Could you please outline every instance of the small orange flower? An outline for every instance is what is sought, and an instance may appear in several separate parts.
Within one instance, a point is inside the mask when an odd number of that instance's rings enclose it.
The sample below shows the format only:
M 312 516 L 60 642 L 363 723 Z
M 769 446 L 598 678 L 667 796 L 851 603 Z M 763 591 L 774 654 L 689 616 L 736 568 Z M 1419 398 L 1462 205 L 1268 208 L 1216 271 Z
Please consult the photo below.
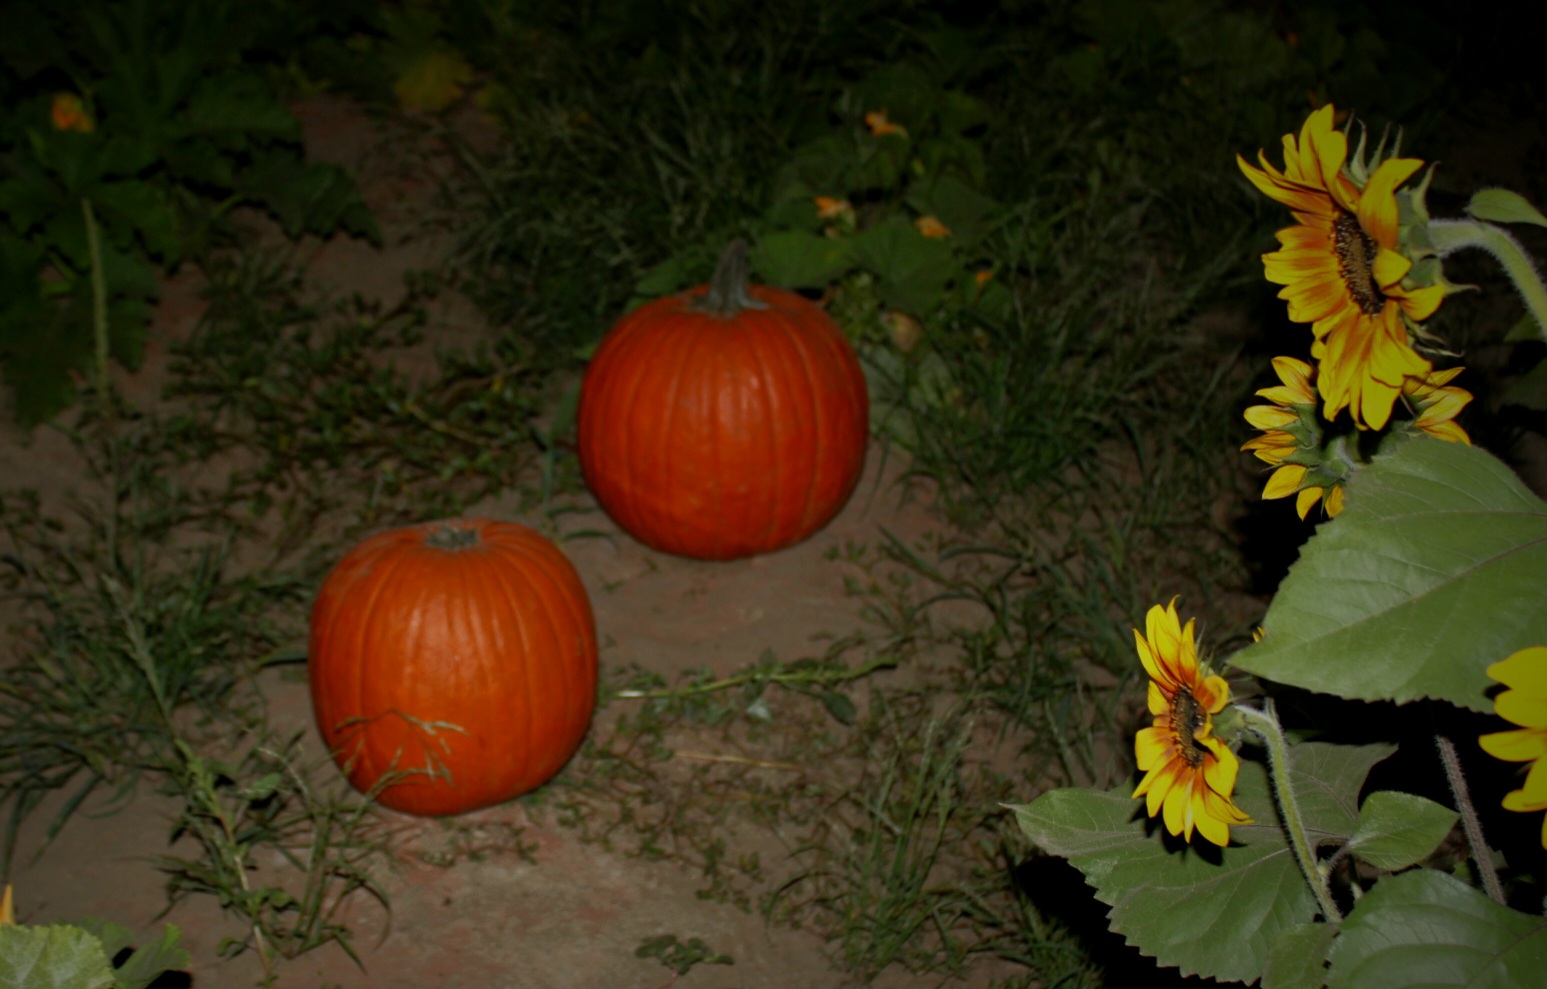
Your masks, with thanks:
M 1221 848 L 1229 843 L 1229 827 L 1253 822 L 1231 799 L 1240 766 L 1235 753 L 1213 734 L 1213 717 L 1229 705 L 1229 685 L 1198 663 L 1193 620 L 1181 626 L 1173 598 L 1167 606 L 1154 605 L 1147 614 L 1146 635 L 1134 632 L 1138 654 L 1150 679 L 1147 707 L 1154 719 L 1152 726 L 1138 731 L 1134 743 L 1139 771 L 1146 773 L 1132 797 L 1145 796 L 1148 815 L 1162 814 L 1167 831 L 1190 842 L 1194 830 Z
M 54 128 L 60 131 L 73 131 L 81 133 L 90 133 L 94 131 L 94 122 L 86 110 L 79 96 L 69 93 L 59 93 L 54 96 L 51 108 L 51 117 Z
M 926 215 L 917 218 L 914 222 L 920 233 L 927 238 L 945 238 L 951 236 L 951 231 L 939 219 L 932 215 Z
M 906 138 L 908 133 L 905 128 L 888 120 L 886 109 L 866 113 L 864 119 L 867 126 L 873 136 L 897 135 Z
M 814 200 L 817 210 L 818 218 L 823 219 L 840 219 L 853 214 L 853 208 L 848 199 L 823 196 L 815 196 Z

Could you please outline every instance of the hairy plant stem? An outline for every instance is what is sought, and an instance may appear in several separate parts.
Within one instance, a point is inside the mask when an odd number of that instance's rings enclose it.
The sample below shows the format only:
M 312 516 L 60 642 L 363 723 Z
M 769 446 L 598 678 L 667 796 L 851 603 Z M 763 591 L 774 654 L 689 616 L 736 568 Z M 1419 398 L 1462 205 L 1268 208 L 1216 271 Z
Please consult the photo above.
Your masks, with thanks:
M 1471 800 L 1456 748 L 1448 737 L 1436 733 L 1435 742 L 1453 795 L 1459 812 L 1470 851 L 1485 890 L 1494 901 L 1502 905 L 1507 905 L 1498 876 L 1493 866 L 1490 852 L 1483 835 L 1481 823 Z
M 1327 922 L 1334 923 L 1341 921 L 1342 915 L 1332 896 L 1327 880 L 1317 861 L 1314 850 L 1308 839 L 1291 781 L 1288 743 L 1277 720 L 1273 705 L 1270 699 L 1261 711 L 1240 705 L 1236 707 L 1246 727 L 1263 740 L 1269 754 L 1269 768 L 1283 824 L 1292 850 Z
M 1430 239 L 1442 258 L 1463 248 L 1476 247 L 1487 251 L 1499 262 L 1515 286 L 1533 317 L 1541 338 L 1547 342 L 1547 289 L 1531 258 L 1517 240 L 1505 230 L 1492 224 L 1470 219 L 1441 220 L 1436 218 L 1427 224 Z

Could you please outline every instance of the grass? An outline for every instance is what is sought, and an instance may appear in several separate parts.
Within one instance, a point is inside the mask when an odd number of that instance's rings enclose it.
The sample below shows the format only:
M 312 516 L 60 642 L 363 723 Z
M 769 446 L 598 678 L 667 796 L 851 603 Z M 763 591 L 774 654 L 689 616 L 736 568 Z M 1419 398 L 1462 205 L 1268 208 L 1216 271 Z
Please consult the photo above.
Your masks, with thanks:
M 1005 304 L 974 309 L 948 293 L 920 317 L 924 342 L 904 351 L 885 330 L 875 282 L 847 275 L 829 300 L 870 370 L 881 441 L 932 494 L 949 526 L 930 542 L 886 534 L 837 552 L 859 627 L 815 656 L 753 656 L 731 673 L 693 672 L 675 684 L 648 670 L 606 669 L 602 712 L 580 758 L 529 805 L 606 849 L 696 869 L 706 897 L 822 934 L 837 965 L 861 982 L 893 966 L 965 981 L 986 972 L 1003 985 L 1101 986 L 1103 965 L 1068 919 L 1033 898 L 1017 877 L 1034 856 L 1000 806 L 1063 783 L 1112 784 L 1129 774 L 1129 736 L 1142 710 L 1129 629 L 1149 605 L 1180 592 L 1219 646 L 1244 636 L 1256 612 L 1235 523 L 1256 484 L 1236 450 L 1245 431 L 1236 418 L 1264 358 L 1203 327 L 1242 322 L 1242 285 L 1260 295 L 1256 253 L 1272 223 L 1236 182 L 1230 155 L 1265 145 L 1297 121 L 1306 87 L 1334 93 L 1363 68 L 1282 43 L 1282 27 L 1245 8 L 1204 0 L 1165 6 L 1031 2 L 995 6 L 780 0 L 750 8 L 701 0 L 686 5 L 446 3 L 437 36 L 479 67 L 502 142 L 482 152 L 432 123 L 461 166 L 444 204 L 459 245 L 444 269 L 417 274 L 400 304 L 316 296 L 283 256 L 252 249 L 204 256 L 210 309 L 177 356 L 165 414 L 122 409 L 109 428 L 86 415 L 74 437 L 94 472 L 98 500 L 78 518 L 53 520 L 22 493 L 4 494 L 13 588 L 31 608 L 26 646 L 0 683 L 0 779 L 14 825 L 54 790 L 67 794 L 55 828 L 100 790 L 126 797 L 145 778 L 177 795 L 194 856 L 162 863 L 176 895 L 210 895 L 243 920 L 267 967 L 331 940 L 351 951 L 339 906 L 351 897 L 387 899 L 374 871 L 387 842 L 366 802 L 338 790 L 319 756 L 270 731 L 252 681 L 264 664 L 295 655 L 309 590 L 350 538 L 370 528 L 455 513 L 494 494 L 534 512 L 562 512 L 580 490 L 569 438 L 576 376 L 590 347 L 644 285 L 696 280 L 728 236 L 763 228 L 786 161 L 815 139 L 849 134 L 875 69 L 900 64 L 989 108 L 955 152 L 982 160 L 980 191 L 1000 205 L 980 246 Z M 450 286 L 473 296 L 500 334 L 481 350 L 428 354 L 422 337 L 427 301 Z M 453 830 L 435 863 L 528 852 L 520 834 Z M 859 215 L 882 218 L 906 207 L 906 182 L 865 191 Z M 647 950 L 677 972 L 715 957 L 672 939 Z M 257 846 L 279 849 L 289 870 L 272 875 L 250 869 Z M 1310 17 L 1307 39 L 1361 27 Z

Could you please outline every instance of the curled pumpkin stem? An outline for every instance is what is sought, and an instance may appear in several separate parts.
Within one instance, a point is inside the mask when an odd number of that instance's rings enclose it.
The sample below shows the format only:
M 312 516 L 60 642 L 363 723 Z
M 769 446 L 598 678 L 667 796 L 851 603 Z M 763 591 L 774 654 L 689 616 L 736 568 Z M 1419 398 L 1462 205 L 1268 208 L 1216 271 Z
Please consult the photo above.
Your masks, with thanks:
M 727 246 L 719 257 L 706 294 L 693 305 L 695 310 L 728 319 L 747 309 L 767 309 L 766 304 L 752 297 L 748 292 L 748 275 L 747 244 L 742 238 L 735 238 Z

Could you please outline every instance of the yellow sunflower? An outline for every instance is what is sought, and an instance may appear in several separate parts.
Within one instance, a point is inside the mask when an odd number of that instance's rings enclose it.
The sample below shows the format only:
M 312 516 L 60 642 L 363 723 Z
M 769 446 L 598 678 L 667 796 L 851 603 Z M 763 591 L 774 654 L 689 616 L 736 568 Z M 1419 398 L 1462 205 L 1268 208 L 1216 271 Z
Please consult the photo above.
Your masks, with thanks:
M 1478 739 L 1481 747 L 1496 758 L 1507 761 L 1532 763 L 1521 788 L 1506 795 L 1501 803 L 1506 810 L 1524 812 L 1547 812 L 1547 645 L 1524 649 L 1487 668 L 1487 675 L 1509 687 L 1495 698 L 1495 710 L 1499 716 L 1519 726 L 1518 730 L 1510 730 L 1483 735 Z M 1542 844 L 1547 849 L 1547 817 L 1543 817 Z
M 1236 755 L 1213 734 L 1213 717 L 1229 704 L 1229 688 L 1223 679 L 1198 666 L 1193 619 L 1181 627 L 1173 599 L 1167 606 L 1154 605 L 1147 614 L 1146 635 L 1134 630 L 1138 654 L 1150 678 L 1148 705 L 1154 724 L 1136 733 L 1135 750 L 1139 770 L 1145 774 L 1132 797 L 1146 796 L 1147 813 L 1152 817 L 1161 812 L 1168 833 L 1183 834 L 1189 843 L 1195 829 L 1207 840 L 1222 847 L 1229 843 L 1229 826 L 1252 823 L 1230 798 L 1240 769 Z
M 1464 368 L 1457 367 L 1433 373 L 1423 378 L 1410 378 L 1404 383 L 1403 395 L 1417 414 L 1411 426 L 1439 439 L 1470 445 L 1470 439 L 1464 429 L 1453 420 L 1474 397 L 1468 390 L 1448 385 Z
M 1263 492 L 1263 498 L 1271 500 L 1297 493 L 1296 510 L 1302 519 L 1325 496 L 1325 510 L 1330 517 L 1339 513 L 1343 504 L 1343 491 L 1341 485 L 1308 483 L 1307 480 L 1322 479 L 1321 473 L 1313 473 L 1309 464 L 1288 461 L 1291 457 L 1302 456 L 1318 447 L 1321 437 L 1310 420 L 1317 400 L 1312 385 L 1314 370 L 1304 362 L 1288 356 L 1273 359 L 1273 365 L 1282 384 L 1257 391 L 1257 395 L 1268 399 L 1275 404 L 1251 406 L 1243 413 L 1250 425 L 1264 432 L 1241 446 L 1275 468 Z
M 1276 234 L 1282 249 L 1263 256 L 1267 280 L 1284 286 L 1278 296 L 1287 301 L 1290 320 L 1311 323 L 1315 339 L 1311 355 L 1320 362 L 1319 389 L 1326 403 L 1323 413 L 1329 421 L 1346 407 L 1360 428 L 1384 428 L 1406 377 L 1426 375 L 1433 366 L 1412 348 L 1407 323 L 1427 319 L 1439 306 L 1445 291 L 1440 285 L 1410 290 L 1401 286 L 1413 263 L 1398 251 L 1398 214 L 1395 191 L 1424 164 L 1418 159 L 1390 158 L 1382 162 L 1361 189 L 1344 167 L 1348 156 L 1347 136 L 1333 129 L 1334 110 L 1330 103 L 1308 117 L 1299 135 L 1284 136 L 1285 167 L 1281 173 L 1259 152 L 1260 170 L 1237 155 L 1240 170 L 1261 192 L 1290 208 L 1298 224 Z

